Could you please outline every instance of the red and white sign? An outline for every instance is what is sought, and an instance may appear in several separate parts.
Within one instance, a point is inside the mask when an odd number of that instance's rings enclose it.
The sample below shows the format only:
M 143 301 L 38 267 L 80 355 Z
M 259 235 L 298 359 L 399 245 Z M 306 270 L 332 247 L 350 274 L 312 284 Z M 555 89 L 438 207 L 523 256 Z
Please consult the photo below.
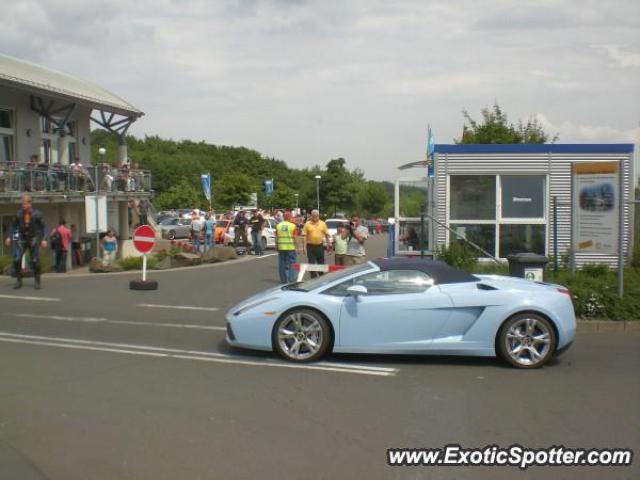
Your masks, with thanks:
M 155 232 L 149 225 L 143 225 L 135 229 L 133 236 L 133 244 L 137 251 L 144 254 L 150 252 L 155 244 L 156 239 L 155 236 Z

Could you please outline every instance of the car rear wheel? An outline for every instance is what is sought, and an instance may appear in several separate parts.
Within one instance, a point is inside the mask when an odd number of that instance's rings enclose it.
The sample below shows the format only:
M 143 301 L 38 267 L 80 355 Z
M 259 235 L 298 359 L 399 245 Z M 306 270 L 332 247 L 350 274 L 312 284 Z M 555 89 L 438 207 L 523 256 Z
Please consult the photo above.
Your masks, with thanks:
M 308 309 L 295 309 L 284 314 L 275 324 L 272 335 L 273 348 L 279 355 L 288 360 L 298 362 L 314 361 L 322 357 L 328 350 L 331 339 L 331 333 L 326 319 L 316 311 Z
M 501 328 L 498 341 L 498 349 L 501 357 L 515 367 L 528 369 L 537 368 L 548 362 L 556 350 L 557 340 L 555 332 L 549 320 L 540 315 L 533 313 L 522 313 L 510 318 Z
M 261 243 L 261 249 L 263 253 L 266 250 L 267 246 L 267 239 L 265 237 L 261 237 L 260 241 Z

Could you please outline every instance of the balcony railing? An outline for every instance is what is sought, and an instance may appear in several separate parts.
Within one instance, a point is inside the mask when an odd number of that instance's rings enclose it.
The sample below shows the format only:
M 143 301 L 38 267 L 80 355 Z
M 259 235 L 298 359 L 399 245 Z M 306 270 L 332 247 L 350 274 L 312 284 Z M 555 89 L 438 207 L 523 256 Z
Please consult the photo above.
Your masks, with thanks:
M 97 184 L 99 192 L 104 193 L 135 192 L 151 192 L 151 173 L 145 170 L 122 168 L 116 168 L 105 165 L 98 167 L 96 180 L 96 168 L 73 165 L 60 165 L 46 166 L 15 163 L 17 164 L 0 164 L 0 194 L 12 194 L 24 192 L 33 192 L 52 193 L 95 192 Z

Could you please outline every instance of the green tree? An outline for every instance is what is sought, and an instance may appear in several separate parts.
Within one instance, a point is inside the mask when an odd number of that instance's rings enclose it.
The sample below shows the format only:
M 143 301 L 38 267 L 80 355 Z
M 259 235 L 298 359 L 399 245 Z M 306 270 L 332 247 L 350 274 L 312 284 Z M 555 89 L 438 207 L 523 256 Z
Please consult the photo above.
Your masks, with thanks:
M 327 164 L 326 171 L 322 177 L 320 184 L 321 203 L 324 207 L 325 212 L 331 212 L 335 215 L 338 210 L 352 210 L 354 206 L 358 188 L 354 178 L 354 174 L 350 173 L 346 168 L 346 162 L 344 158 L 331 159 Z
M 224 209 L 228 208 L 232 208 L 237 205 L 245 205 L 249 202 L 251 193 L 257 191 L 256 183 L 254 179 L 245 174 L 225 174 L 213 181 L 214 201 L 216 205 Z
M 186 178 L 182 178 L 179 182 L 166 191 L 159 194 L 155 197 L 154 202 L 155 206 L 160 210 L 175 208 L 193 208 L 197 207 L 201 208 L 205 207 L 206 201 L 200 191 L 194 186 L 194 182 L 189 182 Z
M 386 207 L 392 200 L 389 194 L 383 185 L 378 182 L 369 181 L 365 183 L 358 193 L 358 204 L 361 215 L 372 216 L 379 216 L 384 214 Z
M 296 201 L 295 192 L 290 188 L 286 185 L 281 183 L 276 183 L 276 187 L 272 193 L 267 200 L 267 205 L 271 208 L 283 208 L 290 209 L 296 207 Z
M 509 123 L 506 113 L 505 114 L 496 102 L 492 109 L 486 108 L 481 109 L 482 121 L 477 123 L 465 109 L 463 113 L 465 120 L 462 138 L 454 141 L 458 144 L 519 144 L 528 143 L 540 144 L 548 142 L 554 143 L 559 136 L 550 137 L 535 118 L 529 118 L 526 123 L 519 121 L 517 126 Z

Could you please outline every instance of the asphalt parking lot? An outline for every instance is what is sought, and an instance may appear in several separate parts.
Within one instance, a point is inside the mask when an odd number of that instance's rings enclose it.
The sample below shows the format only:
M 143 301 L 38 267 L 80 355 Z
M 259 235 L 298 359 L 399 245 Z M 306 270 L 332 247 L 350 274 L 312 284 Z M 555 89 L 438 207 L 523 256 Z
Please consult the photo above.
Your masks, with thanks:
M 529 447 L 615 447 L 640 449 L 640 375 L 640 335 L 635 333 L 580 333 L 573 348 L 545 368 L 533 371 L 517 371 L 494 360 L 441 357 L 335 355 L 317 364 L 292 366 L 267 353 L 255 353 L 231 349 L 224 344 L 224 312 L 250 294 L 275 284 L 276 256 L 176 271 L 151 273 L 161 283 L 158 292 L 129 292 L 128 281 L 136 274 L 46 278 L 42 291 L 31 290 L 30 285 L 15 293 L 10 278 L 0 277 L 0 479 L 65 479 L 356 478 L 582 478 L 639 478 L 638 460 L 630 467 L 536 467 L 523 472 L 515 468 L 387 467 L 386 450 L 392 447 L 441 447 L 452 442 L 467 447 L 520 444 Z M 373 256 L 384 253 L 382 237 L 371 241 Z

